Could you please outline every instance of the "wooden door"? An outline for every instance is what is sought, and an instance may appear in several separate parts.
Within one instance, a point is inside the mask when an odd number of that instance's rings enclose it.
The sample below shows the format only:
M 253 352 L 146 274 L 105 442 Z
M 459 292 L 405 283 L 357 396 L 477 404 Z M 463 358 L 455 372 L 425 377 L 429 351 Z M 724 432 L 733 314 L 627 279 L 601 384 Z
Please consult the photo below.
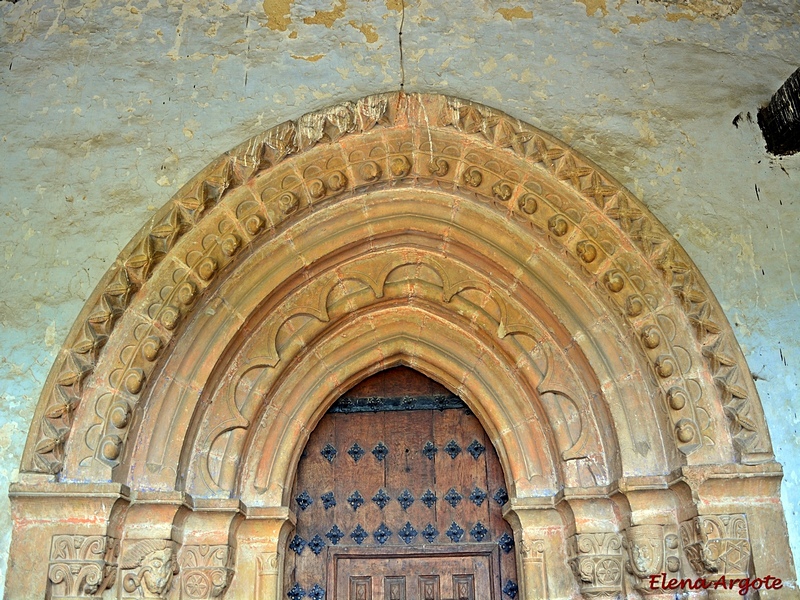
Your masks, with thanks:
M 515 599 L 517 592 L 514 544 L 509 526 L 502 517 L 502 508 L 508 498 L 499 461 L 478 420 L 457 397 L 432 381 L 407 368 L 388 370 L 363 382 L 339 400 L 313 431 L 299 463 L 292 504 L 298 523 L 286 553 L 285 588 L 289 600 L 324 600 L 486 600 Z
M 464 550 L 450 553 L 422 552 L 381 555 L 359 552 L 343 552 L 335 554 L 334 563 L 335 598 L 339 600 L 448 600 L 487 600 L 492 597 L 495 580 L 496 561 L 491 549 L 486 548 L 482 551 L 476 548 L 471 552 Z

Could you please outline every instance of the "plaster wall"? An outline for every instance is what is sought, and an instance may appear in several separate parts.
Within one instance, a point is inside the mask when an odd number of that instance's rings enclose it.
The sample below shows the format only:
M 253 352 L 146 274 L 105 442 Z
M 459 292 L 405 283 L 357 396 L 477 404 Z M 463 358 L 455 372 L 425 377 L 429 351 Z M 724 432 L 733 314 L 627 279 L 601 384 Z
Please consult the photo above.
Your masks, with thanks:
M 0 171 L 0 323 L 0 564 L 5 564 L 10 536 L 7 490 L 15 476 L 34 407 L 54 357 L 87 296 L 134 233 L 188 179 L 219 154 L 264 128 L 333 103 L 404 86 L 406 91 L 435 92 L 481 101 L 548 131 L 593 159 L 639 196 L 678 239 L 705 275 L 738 335 L 761 395 L 777 458 L 784 466 L 783 500 L 795 559 L 800 568 L 800 450 L 797 365 L 800 358 L 800 227 L 800 156 L 778 159 L 768 156 L 754 118 L 757 110 L 796 68 L 800 51 L 800 13 L 792 0 L 656 2 L 651 0 L 520 1 L 454 0 L 447 4 L 417 0 L 331 0 L 244 2 L 148 0 L 127 2 L 23 0 L 15 4 L 0 1 L 0 94 L 3 167 Z M 402 22 L 403 64 L 398 42 Z

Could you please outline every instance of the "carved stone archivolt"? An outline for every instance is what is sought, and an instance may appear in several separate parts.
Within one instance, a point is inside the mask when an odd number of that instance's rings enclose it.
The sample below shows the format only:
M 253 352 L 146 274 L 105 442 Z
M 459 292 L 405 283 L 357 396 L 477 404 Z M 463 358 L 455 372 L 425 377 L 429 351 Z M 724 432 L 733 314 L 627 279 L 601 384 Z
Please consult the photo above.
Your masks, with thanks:
M 390 94 L 345 104 L 281 125 L 255 138 L 211 165 L 183 189 L 121 255 L 74 328 L 48 382 L 26 459 L 26 468 L 56 472 L 62 469 L 64 446 L 73 428 L 73 416 L 87 394 L 93 399 L 86 418 L 97 422 L 84 430 L 85 444 L 96 460 L 115 465 L 122 452 L 132 414 L 162 348 L 168 344 L 178 323 L 189 315 L 197 297 L 244 246 L 300 218 L 317 205 L 325 205 L 371 186 L 458 187 L 513 221 L 542 233 L 576 260 L 576 266 L 605 288 L 609 301 L 641 335 L 641 345 L 652 364 L 679 447 L 687 453 L 713 441 L 709 426 L 711 403 L 717 403 L 726 416 L 736 448 L 745 453 L 770 453 L 754 389 L 745 365 L 716 302 L 684 252 L 640 202 L 601 171 L 546 134 L 494 110 L 452 98 Z M 122 334 L 112 335 L 133 299 L 150 296 L 135 319 L 126 319 Z M 708 371 L 717 389 L 704 399 L 704 371 Z M 688 321 L 695 339 L 676 339 Z M 95 368 L 105 361 L 104 376 Z M 110 336 L 120 340 L 107 346 Z M 178 262 L 163 259 L 174 254 Z
M 615 594 L 631 586 L 639 592 L 652 570 L 719 569 L 758 574 L 770 569 L 793 579 L 779 501 L 780 466 L 775 464 L 761 406 L 741 352 L 717 301 L 685 252 L 638 199 L 595 165 L 555 138 L 489 107 L 445 96 L 390 93 L 336 105 L 264 131 L 216 160 L 182 188 L 126 247 L 90 298 L 56 360 L 37 408 L 13 494 L 16 528 L 11 550 L 49 560 L 50 575 L 29 587 L 12 559 L 7 581 L 17 597 L 86 595 L 112 583 L 117 597 L 283 598 L 281 564 L 293 518 L 288 509 L 295 469 L 307 438 L 328 407 L 354 384 L 383 369 L 402 364 L 418 370 L 457 394 L 477 416 L 498 454 L 512 511 L 530 511 L 515 530 L 519 585 L 548 598 Z M 58 536 L 123 540 L 116 578 L 99 575 L 116 562 L 78 544 L 68 559 L 46 554 Z M 744 550 L 739 523 L 766 540 L 775 553 L 764 557 Z M 67 524 L 57 498 L 71 497 L 81 525 Z M 664 494 L 656 519 L 639 497 L 650 490 Z M 687 563 L 681 561 L 671 523 L 679 523 Z M 599 508 L 576 508 L 586 498 L 600 499 Z

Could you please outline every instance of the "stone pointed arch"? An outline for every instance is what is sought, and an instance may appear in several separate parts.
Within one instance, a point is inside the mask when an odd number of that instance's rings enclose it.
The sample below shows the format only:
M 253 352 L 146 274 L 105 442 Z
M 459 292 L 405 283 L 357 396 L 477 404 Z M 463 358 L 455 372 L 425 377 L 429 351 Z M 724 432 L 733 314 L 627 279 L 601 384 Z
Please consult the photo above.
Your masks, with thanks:
M 763 413 L 746 364 L 718 303 L 686 253 L 640 201 L 595 165 L 545 133 L 489 107 L 445 96 L 392 93 L 344 103 L 274 127 L 219 158 L 188 183 L 132 240 L 98 286 L 69 335 L 42 393 L 23 458 L 21 481 L 12 491 L 18 515 L 7 588 L 21 597 L 92 595 L 113 584 L 119 597 L 162 596 L 205 589 L 204 597 L 281 598 L 280 556 L 293 523 L 288 500 L 299 454 L 315 425 L 335 398 L 372 373 L 401 363 L 421 371 L 461 396 L 481 421 L 501 459 L 511 498 L 506 517 L 515 528 L 521 592 L 530 598 L 646 592 L 649 575 L 664 572 L 692 578 L 713 572 L 793 578 L 779 498 L 780 468 L 774 461 Z M 153 554 L 177 568 L 173 590 L 150 587 L 141 570 Z M 50 577 L 27 582 L 12 557 L 26 553 L 50 564 Z M 74 517 L 64 517 L 58 497 L 74 496 Z M 751 539 L 770 544 L 772 554 L 750 552 Z M 104 576 L 83 577 L 86 564 Z

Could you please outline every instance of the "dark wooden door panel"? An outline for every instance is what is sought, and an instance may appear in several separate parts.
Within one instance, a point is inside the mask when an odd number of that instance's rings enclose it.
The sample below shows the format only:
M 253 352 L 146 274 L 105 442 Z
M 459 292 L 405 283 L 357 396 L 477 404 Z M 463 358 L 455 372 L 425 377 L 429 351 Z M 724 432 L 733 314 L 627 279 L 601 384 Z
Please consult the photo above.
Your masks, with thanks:
M 436 554 L 376 556 L 372 555 L 338 556 L 334 559 L 335 580 L 332 587 L 336 589 L 334 600 L 488 600 L 496 595 L 492 584 L 495 569 L 492 553 L 488 552 L 483 554 L 469 554 L 444 555 Z
M 417 406 L 413 393 L 399 397 L 346 398 L 322 419 L 309 439 L 299 464 L 291 507 L 297 516 L 297 527 L 286 554 L 285 583 L 290 600 L 335 598 L 351 600 L 496 600 L 515 600 L 516 580 L 515 552 L 510 529 L 501 513 L 508 498 L 498 457 L 476 417 L 455 397 L 440 386 L 406 370 L 405 374 L 392 370 L 383 382 L 377 376 L 359 385 L 359 390 L 387 390 L 398 395 L 409 381 L 411 392 L 427 393 Z M 337 568 L 332 565 L 346 552 L 359 552 L 372 571 L 353 569 L 332 588 Z M 403 569 L 387 556 L 406 556 Z M 474 569 L 456 561 L 474 561 Z M 436 405 L 449 407 L 440 410 L 429 408 Z

